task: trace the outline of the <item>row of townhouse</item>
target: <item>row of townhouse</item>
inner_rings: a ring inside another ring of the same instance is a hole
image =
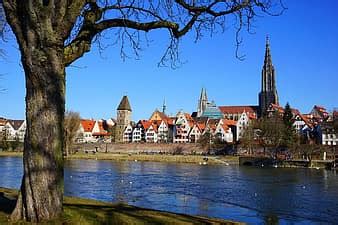
[[[131,122],[125,128],[122,134],[122,138],[123,142],[174,143],[196,143],[202,135],[208,132],[213,136],[227,142],[235,142],[240,140],[245,132],[251,121],[257,119],[256,106],[220,106],[219,110],[222,116],[217,119],[205,116],[193,117],[188,113],[180,112],[174,117],[169,117],[163,113],[156,110],[151,116],[149,120],[141,120],[136,123]],[[325,108],[320,106],[314,106],[309,114],[302,114],[296,109],[292,109],[294,124],[295,129],[300,133],[314,128],[317,123],[321,126],[321,138],[320,142],[324,145],[337,145],[338,141],[337,133],[333,126],[333,121],[338,119],[338,114],[336,110],[332,113],[327,113]],[[75,142],[80,143],[93,143],[102,140],[106,142],[111,142],[114,136],[113,132],[117,122],[113,119],[104,120],[82,119],[76,137]],[[19,140],[23,143],[26,129],[26,124],[25,120],[11,120],[0,117],[0,136],[5,138],[10,141]],[[284,108],[275,104],[270,104],[268,108],[268,112],[272,113],[276,112],[282,114],[284,113]]]
[[[172,136],[173,124],[171,123],[172,119],[168,118],[168,120],[141,120],[133,126],[132,124],[129,124],[126,128],[123,133],[123,142],[127,143],[130,142],[137,142],[160,143],[165,143],[172,142]]]
[[[166,143],[170,142],[175,143],[196,143],[202,135],[208,132],[214,137],[227,142],[234,142],[233,133],[234,129],[230,128],[236,126],[235,121],[223,119],[195,118],[193,118],[187,113],[179,112],[174,119],[163,115],[152,121],[153,115],[150,120],[140,120],[135,125],[129,124],[123,132],[123,142],[127,143],[132,142],[162,143]],[[155,115],[160,112],[155,111]]]

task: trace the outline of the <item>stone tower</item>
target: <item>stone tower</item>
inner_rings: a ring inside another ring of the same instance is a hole
[[[123,97],[117,109],[117,120],[115,134],[115,142],[123,142],[123,133],[126,127],[130,124],[131,120],[131,114],[132,112],[130,104],[127,96],[123,96]]]
[[[202,88],[200,98],[198,103],[197,116],[198,117],[200,117],[203,113],[207,106],[208,102],[208,100],[206,90],[205,88]]]
[[[271,56],[269,39],[267,36],[266,40],[266,44],[265,55],[264,63],[262,71],[261,90],[259,94],[259,116],[261,117],[265,115],[268,108],[268,107],[271,103],[279,105],[279,103],[277,91],[276,87],[275,70],[273,65]]]

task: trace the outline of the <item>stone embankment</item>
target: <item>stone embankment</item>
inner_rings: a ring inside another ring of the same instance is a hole
[[[154,162],[177,163],[189,163],[203,165],[216,165],[214,164],[223,165],[238,165],[238,157],[234,156],[213,156],[191,155],[182,155],[160,154],[145,154],[131,153],[127,154],[123,153],[112,153],[92,152],[84,153],[78,152],[78,153],[67,156],[67,159],[83,159],[106,160],[121,161],[150,162]]]
[[[197,144],[189,143],[182,144],[170,143],[163,144],[157,143],[129,143],[125,144],[111,143],[88,143],[84,144],[78,144],[73,147],[73,151],[82,152],[88,151],[89,152],[95,151],[109,153],[113,153],[120,154],[118,153],[143,154],[161,153],[166,154],[201,154],[205,151]]]

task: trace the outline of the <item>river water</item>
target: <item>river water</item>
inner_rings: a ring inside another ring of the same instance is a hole
[[[65,163],[65,194],[69,196],[75,196],[100,200],[110,202],[125,202],[136,206],[189,214],[228,219],[245,222],[252,224],[338,224],[338,172],[312,169],[264,168],[256,168],[250,167],[183,164],[146,162],[122,162],[87,160],[72,160]],[[16,157],[0,157],[0,187],[19,188],[22,174],[22,158]]]

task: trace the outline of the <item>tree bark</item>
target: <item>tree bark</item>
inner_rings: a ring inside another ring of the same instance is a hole
[[[26,79],[26,111],[27,129],[25,137],[23,165],[24,163],[24,173],[20,191],[16,206],[11,216],[11,220],[24,220],[34,222],[38,222],[61,216],[62,212],[63,194],[63,149],[64,131],[65,85],[65,68],[63,62],[63,49],[61,44],[60,47],[40,48],[37,46],[33,46],[31,51],[26,51],[22,57],[22,63],[25,71]]]
[[[25,137],[23,162],[24,170],[21,186],[16,206],[11,216],[12,221],[22,220],[34,222],[40,222],[61,216],[63,208],[63,160],[64,138],[65,82],[64,45],[65,38],[73,23],[62,19],[66,12],[67,1],[34,1],[12,0],[3,0],[3,4],[6,14],[6,18],[15,35],[20,48],[22,65],[25,73],[26,89],[26,119],[27,127]]]

